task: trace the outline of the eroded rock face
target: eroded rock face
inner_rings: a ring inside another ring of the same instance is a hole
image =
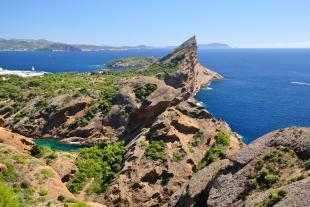
[[[185,115],[174,107],[169,107],[166,111],[159,115],[150,128],[136,136],[127,146],[128,151],[125,157],[124,167],[118,178],[112,183],[103,197],[98,198],[98,200],[110,206],[161,206],[168,202],[172,194],[180,189],[183,184],[193,175],[193,168],[202,158],[205,152],[214,142],[219,131],[231,131],[226,123],[211,118],[207,119],[198,119]],[[157,160],[147,155],[147,145],[155,141],[161,140],[165,143],[166,147],[164,160]],[[243,143],[234,135],[229,138],[239,143],[239,145],[231,145],[227,152],[237,150],[241,148]],[[199,139],[197,146],[193,147],[191,143],[198,140],[195,136],[199,131],[204,133]],[[176,153],[182,153],[181,158],[176,158]]]
[[[309,169],[303,165],[304,161],[309,159],[310,145],[310,128],[287,128],[270,133],[258,139],[231,156],[228,156],[227,164],[222,168],[218,167],[223,161],[213,163],[202,170],[194,176],[178,191],[172,197],[168,206],[190,206],[187,204],[198,206],[212,206],[216,207],[221,206],[252,206],[270,202],[270,198],[271,194],[278,196],[282,193],[282,197],[276,202],[274,206],[306,206],[310,205],[309,192],[307,189],[310,185],[309,174]],[[190,186],[197,186],[194,190]],[[214,166],[217,166],[216,170],[214,172]]]
[[[33,140],[33,139],[17,134],[13,133],[10,131],[4,128],[0,127],[0,143],[6,144],[7,145],[12,146],[18,150],[19,151],[23,153],[29,154],[31,149],[35,144]]]
[[[127,139],[128,143],[124,166],[119,176],[111,185],[103,196],[98,196],[97,200],[110,206],[161,206],[169,202],[171,196],[174,192],[178,191],[185,182],[192,177],[194,166],[198,164],[203,157],[205,152],[215,142],[215,138],[220,131],[230,131],[229,126],[224,122],[214,119],[210,113],[204,108],[199,106],[196,101],[188,99],[194,96],[201,86],[208,83],[212,80],[222,78],[217,74],[202,67],[198,62],[197,53],[197,45],[194,37],[184,43],[178,48],[168,55],[160,60],[160,64],[167,65],[181,61],[180,70],[177,72],[169,75],[163,80],[151,77],[136,77],[133,81],[132,79],[124,80],[123,98],[122,103],[126,101],[132,106],[132,113],[130,114],[126,128],[128,134]],[[146,83],[157,84],[157,89],[142,103],[138,102],[134,94],[134,89]],[[160,140],[164,142],[165,148],[164,153],[164,157],[160,159],[155,159],[147,153],[148,146],[153,143]],[[232,143],[224,154],[228,155],[239,149],[243,146],[242,142],[233,134],[229,137]],[[146,127],[142,131],[141,127]],[[197,139],[197,134],[201,135]]]
[[[185,42],[169,54],[161,59],[161,64],[168,64],[177,62],[182,61],[181,70],[174,73],[168,75],[164,80],[166,84],[171,86],[177,89],[181,92],[183,97],[187,99],[191,96],[195,95],[202,86],[207,84],[214,80],[220,80],[224,78],[217,73],[206,68],[200,65],[198,60],[197,51],[197,45],[196,41],[195,36]]]

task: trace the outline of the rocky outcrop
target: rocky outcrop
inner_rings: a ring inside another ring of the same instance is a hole
[[[220,171],[226,168],[232,164],[228,159],[224,159],[210,164],[209,166],[203,169],[193,176],[190,180],[190,181],[183,185],[181,189],[174,193],[171,197],[170,202],[166,205],[169,206],[180,206],[185,207],[190,206],[196,204],[199,196],[201,197],[201,194],[209,187],[209,183],[213,181]]]
[[[202,86],[207,84],[216,79],[222,79],[222,76],[202,66],[198,63],[197,44],[194,36],[159,61],[159,64],[163,65],[180,64],[178,71],[167,75],[163,81],[152,77],[138,77],[134,79],[129,79],[123,82],[125,86],[123,93],[127,94],[128,100],[135,100],[133,90],[139,86],[148,83],[157,85],[156,91],[151,94],[143,104],[138,104],[133,101],[131,101],[131,105],[134,106],[128,120],[127,131],[129,133],[153,122],[155,118],[169,107],[177,105],[183,101],[188,99],[193,96]]]
[[[219,80],[223,79],[223,77],[217,73],[214,72],[200,65],[198,60],[197,51],[197,45],[196,41],[195,36],[185,42],[165,57],[160,60],[162,64],[180,63],[181,70],[174,73],[168,75],[165,79],[165,83],[181,91],[183,98],[184,96],[187,100],[189,96],[194,96],[202,86],[207,84],[214,80],[218,79]]]
[[[309,160],[310,144],[310,128],[287,128],[270,133],[258,139],[249,145],[243,148],[236,153],[228,157],[228,160],[213,163],[202,170],[195,175],[178,191],[173,194],[168,206],[188,206],[192,205],[199,206],[212,206],[216,207],[221,206],[254,206],[270,202],[271,196],[278,196],[277,201],[273,206],[307,206],[310,204],[308,188],[310,184],[309,175],[309,167],[304,167],[303,162]],[[283,196],[280,198],[279,193]]]
[[[221,78],[221,76],[202,67],[198,62],[196,41],[194,37],[184,43],[178,48],[158,62],[163,65],[180,64],[180,69],[176,72],[166,76],[165,80],[161,80],[151,77],[139,77],[124,80],[125,87],[121,93],[123,94],[121,103],[125,103],[128,108],[132,106],[128,121],[126,128],[127,132],[126,140],[128,141],[125,159],[124,166],[119,176],[111,185],[103,196],[97,197],[97,201],[103,202],[110,206],[161,206],[165,204],[170,200],[173,193],[179,190],[186,181],[193,176],[193,169],[202,159],[205,153],[214,143],[218,133],[222,131],[229,132],[231,131],[228,125],[224,122],[213,118],[211,114],[204,108],[202,107],[192,98],[202,85],[208,83],[212,80]],[[148,83],[155,84],[157,88],[143,103],[137,101],[134,92],[135,88]],[[165,156],[163,159],[155,159],[147,153],[148,148],[152,143],[160,140],[164,142],[165,148],[164,152]],[[231,144],[225,152],[226,157],[239,149],[244,145],[233,132],[229,138]],[[215,176],[220,169],[225,168],[225,164],[213,168]],[[201,192],[204,188],[201,185]],[[211,175],[209,179],[214,178]]]
[[[13,133],[7,129],[0,127],[0,143],[6,144],[15,148],[19,151],[23,153],[29,154],[31,149],[35,144],[33,140],[33,139],[17,134]]]
[[[214,142],[219,131],[230,131],[228,125],[223,122],[212,118],[206,119],[198,119],[185,115],[174,107],[169,107],[166,111],[159,115],[150,128],[143,131],[133,139],[127,146],[127,152],[125,159],[124,167],[119,176],[111,185],[103,197],[97,198],[102,202],[110,206],[161,206],[168,202],[171,195],[181,187],[193,174],[193,169],[203,157],[205,152]],[[166,147],[164,160],[156,160],[146,154],[147,146],[153,142],[153,141],[163,140]],[[230,138],[232,143],[239,142],[239,145],[231,145],[226,153],[240,149],[243,145],[236,136],[232,135]],[[196,138],[197,132],[203,132],[200,138]],[[192,146],[196,140],[199,144]]]

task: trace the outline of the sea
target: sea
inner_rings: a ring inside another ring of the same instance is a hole
[[[219,73],[226,78],[222,81],[215,81],[198,92],[196,97],[214,116],[227,122],[233,130],[239,134],[247,144],[268,132],[281,128],[296,126],[310,127],[310,49],[205,49],[203,50],[198,50],[199,60],[201,64]],[[147,56],[162,57],[170,51],[169,49],[142,49],[140,50],[108,51],[84,52],[0,52],[0,67],[11,70],[31,70],[32,66],[37,70],[54,73],[67,72],[86,72],[106,68],[104,64],[111,60],[124,57],[141,56]]]

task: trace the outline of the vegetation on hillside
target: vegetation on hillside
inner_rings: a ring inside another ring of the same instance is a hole
[[[12,75],[6,75],[4,80],[0,80],[0,114],[8,116],[15,115],[13,124],[18,122],[24,117],[29,117],[34,113],[40,110],[49,113],[57,111],[57,108],[50,105],[52,98],[62,95],[64,96],[63,105],[77,98],[87,97],[92,100],[91,103],[95,103],[93,111],[99,112],[104,116],[108,113],[114,103],[114,100],[119,90],[122,86],[119,82],[120,79],[133,76],[151,76],[156,75],[163,79],[166,75],[179,69],[179,63],[172,63],[174,64],[163,66],[159,64],[154,64],[146,69],[134,69],[122,71],[113,71],[107,70],[90,73],[72,73],[48,74],[38,77],[29,77],[25,78]],[[93,117],[89,114],[77,121],[72,128],[76,128],[78,126],[85,126],[89,121]],[[152,86],[147,88],[146,95],[142,90],[138,90],[138,94],[141,99],[144,99],[149,93],[149,89],[154,89],[154,87]],[[38,100],[31,111],[30,109],[25,107],[31,100]]]
[[[135,94],[138,99],[142,102],[152,93],[157,89],[157,86],[154,84],[145,84],[147,85],[143,85],[139,87],[135,90]]]
[[[255,207],[271,207],[275,205],[275,204],[279,202],[286,196],[287,192],[284,190],[278,190],[280,191],[275,191],[270,193],[268,197],[262,202],[254,206]]]
[[[0,180],[0,206],[3,207],[18,207],[20,206],[19,201],[14,194],[13,190],[7,186]]]
[[[123,160],[123,156],[125,152],[124,142],[121,141],[113,144],[109,144],[102,146],[97,145],[92,147],[80,149],[79,152],[79,156],[75,163],[78,169],[78,171],[75,175],[74,179],[67,185],[68,189],[73,193],[78,194],[83,188],[88,181],[93,177],[93,181],[91,185],[87,190],[87,193],[90,194],[94,192],[99,193],[105,191],[109,183],[115,178],[116,178],[117,174],[121,169]]]
[[[156,160],[165,160],[167,155],[166,152],[166,143],[161,140],[159,141],[152,141],[148,144],[144,145],[146,146],[146,152],[145,150],[146,155]]]
[[[3,199],[2,194],[6,199],[8,195],[9,199],[13,197],[14,203],[18,203],[18,205],[11,205],[14,206],[20,206],[19,203],[23,206],[35,206],[38,201],[34,196],[35,191],[36,191],[29,181],[25,180],[24,170],[28,165],[31,161],[31,156],[25,155],[26,154],[17,153],[9,149],[5,148],[0,148],[0,163],[5,166],[0,173],[0,200]],[[12,194],[11,192],[15,192]]]
[[[203,159],[199,162],[197,166],[195,166],[194,171],[196,172],[202,169],[213,162],[223,158],[226,150],[230,143],[230,133],[228,132],[222,132],[222,131],[217,134],[217,135],[215,143],[207,150],[205,154]]]

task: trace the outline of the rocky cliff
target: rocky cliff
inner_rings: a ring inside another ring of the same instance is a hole
[[[29,93],[27,97],[23,97],[16,98],[16,94],[8,93],[8,96],[13,96],[15,100],[8,98],[0,102],[0,116],[2,115],[4,119],[4,126],[11,129],[13,131],[28,137],[53,137],[61,139],[65,142],[74,141],[84,143],[105,142],[109,140],[114,140],[120,137],[131,137],[131,133],[135,133],[143,127],[152,123],[158,115],[165,111],[170,106],[175,106],[179,103],[195,95],[201,86],[215,79],[223,79],[220,75],[203,67],[198,63],[196,38],[194,36],[168,55],[149,67],[134,71],[137,75],[133,78],[130,71],[124,74],[115,73],[116,78],[110,77],[109,71],[105,73],[83,74],[78,74],[71,79],[81,79],[81,76],[88,81],[86,84],[90,84],[90,88],[86,90],[83,84],[77,84],[79,88],[75,88],[75,91],[58,89],[61,90],[50,97],[50,94],[41,94],[37,92],[38,80],[30,80],[27,87],[34,90],[33,92],[25,91],[25,94]],[[115,97],[108,98],[112,96],[105,91],[109,91],[112,85],[103,90],[99,89],[111,79],[113,86],[117,86],[120,88]],[[156,89],[146,96],[144,100],[140,100],[138,96],[138,90],[143,91],[145,86],[154,86]],[[72,80],[64,78],[58,84],[69,84]],[[103,97],[108,96],[103,102],[99,100]],[[46,85],[42,93],[46,92]],[[107,105],[107,98],[111,103]],[[103,116],[101,111],[106,111]],[[19,86],[23,83],[15,83]],[[141,73],[148,74],[142,76]]]
[[[228,206],[307,206],[310,204],[309,193],[310,181],[309,177],[310,139],[310,128],[288,128],[272,132],[258,139],[249,145],[223,160],[211,164],[199,172],[183,185],[181,189],[173,194],[169,203],[167,206],[209,206],[211,207]]]
[[[41,190],[49,189],[45,196],[49,199],[56,200],[60,194],[67,197],[95,202],[90,204],[98,207],[100,203],[109,206],[179,206],[183,207],[192,206],[306,206],[310,204],[308,191],[309,187],[310,130],[306,128],[288,128],[269,133],[246,147],[226,123],[215,118],[195,101],[194,96],[201,87],[213,80],[222,79],[220,75],[200,65],[198,60],[196,39],[192,37],[165,57],[145,68],[120,72],[102,71],[90,74],[60,75],[45,76],[37,79],[22,79],[8,78],[9,83],[5,89],[6,82],[1,82],[0,89],[0,126],[4,126],[29,137],[55,137],[64,142],[78,141],[83,144],[106,143],[77,152],[54,152],[46,149],[41,157],[30,156],[36,150],[32,139],[11,132],[0,127],[0,177],[13,169],[21,172],[20,177],[38,189],[34,191],[34,200],[42,205],[48,204],[45,200],[40,203]],[[20,84],[29,88],[20,94],[16,89]],[[118,140],[123,140],[126,147],[110,144]],[[15,180],[7,183],[12,186],[22,185]],[[74,86],[65,90],[59,89],[59,83],[63,88],[70,84]],[[58,88],[57,93],[53,90],[45,93],[48,87]],[[14,90],[2,91],[13,86]],[[47,87],[44,81],[51,81]],[[57,85],[49,86],[57,81]],[[63,203],[57,201],[54,205]]]
[[[193,175],[195,168],[203,158],[205,152],[213,146],[219,133],[224,132],[228,134],[228,138],[229,144],[225,149],[223,157],[233,153],[241,148],[243,144],[236,135],[232,132],[227,124],[219,120],[213,118],[211,114],[202,107],[198,106],[196,101],[192,98],[202,85],[206,84],[215,79],[221,79],[221,76],[203,67],[198,63],[197,50],[197,45],[194,37],[184,43],[178,48],[160,60],[160,64],[165,65],[176,64],[180,64],[180,70],[170,74],[162,80],[152,79],[154,78],[144,79],[127,80],[126,85],[127,91],[123,94],[134,94],[129,90],[136,87],[131,86],[144,81],[154,84],[158,86],[157,90],[147,98],[148,105],[144,106],[142,105],[130,115],[129,120],[128,130],[144,127],[143,129],[131,136],[128,142],[125,158],[124,166],[118,177],[109,187],[103,197],[100,196],[95,199],[99,202],[102,202],[110,206],[160,206],[169,201],[171,195],[176,191]],[[155,150],[154,154],[151,151],[153,146]]]

